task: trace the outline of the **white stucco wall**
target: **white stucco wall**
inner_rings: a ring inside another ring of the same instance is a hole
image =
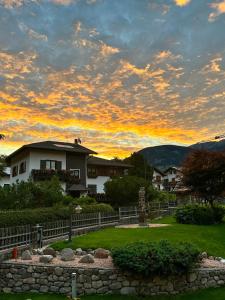
[[[0,186],[2,186],[2,187],[6,184],[10,184],[10,177],[4,176],[5,177],[1,177],[0,180]]]
[[[110,180],[110,177],[108,176],[99,176],[96,178],[88,178],[87,176],[87,186],[92,184],[93,185],[97,185],[97,193],[104,193],[104,183],[109,180]]]
[[[154,187],[155,188],[159,190],[163,190],[164,189],[163,185],[163,181],[164,177],[158,172],[155,170],[153,172],[153,180],[152,178],[153,183],[152,183]],[[161,182],[159,183],[160,182],[155,182],[157,176],[160,176],[161,178]]]
[[[45,152],[35,150],[34,152],[34,150],[30,152],[30,171],[33,169],[40,169],[40,161],[43,160],[52,160],[61,161],[62,163],[62,169],[66,170],[66,154],[67,153],[63,152],[45,151]]]
[[[14,183],[18,180],[19,181],[25,181],[29,179],[30,174],[29,167],[30,163],[30,159],[29,154],[23,158],[18,160],[14,159],[12,165],[11,164],[10,180],[10,184]],[[26,172],[19,174],[19,171],[20,163],[25,161],[26,163]],[[18,166],[18,172],[17,176],[14,176],[13,178],[12,174],[13,168],[14,166]]]
[[[27,156],[22,159],[18,160],[15,157],[11,166],[11,171],[10,182],[11,184],[16,182],[17,180],[22,181],[26,181],[29,179],[32,169],[40,169],[40,161],[43,160],[54,160],[61,161],[62,163],[62,169],[66,169],[66,153],[62,152],[61,153],[52,151],[46,151],[44,152],[36,150],[32,150]],[[13,177],[12,176],[12,171],[14,166],[18,164],[18,171],[19,169],[20,163],[24,161],[26,161],[26,172]],[[64,185],[63,188],[65,188]]]

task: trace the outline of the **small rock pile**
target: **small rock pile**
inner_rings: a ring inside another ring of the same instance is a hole
[[[53,262],[54,258],[59,257],[61,261],[67,262],[70,261],[74,261],[76,257],[79,257],[79,263],[90,264],[95,262],[95,259],[107,259],[110,255],[110,251],[107,250],[102,248],[99,248],[95,250],[91,249],[89,249],[85,251],[80,248],[78,248],[74,251],[73,249],[69,248],[65,248],[60,252],[57,251],[50,247],[43,249],[36,249],[32,251],[28,250],[23,251],[21,258],[23,260],[32,261],[32,255],[38,255],[39,257],[39,262],[41,263],[48,264],[52,262]]]

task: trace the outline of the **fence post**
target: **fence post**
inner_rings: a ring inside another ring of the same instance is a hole
[[[138,216],[137,207],[135,205],[135,216],[137,217]]]
[[[42,248],[43,244],[43,226],[42,226],[38,224],[35,226],[36,232],[35,231],[36,235],[36,238],[35,243],[36,241],[37,248]]]
[[[98,215],[98,223],[100,227],[101,225],[101,212],[99,212]]]
[[[69,229],[68,236],[69,236],[68,239],[70,243],[72,240],[72,214],[70,214],[69,223]]]

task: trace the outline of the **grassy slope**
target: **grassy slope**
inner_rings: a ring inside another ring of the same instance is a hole
[[[141,300],[139,299],[148,300],[210,300],[214,299],[219,300],[224,300],[225,298],[225,288],[219,288],[217,289],[210,289],[189,294],[177,296],[173,296],[149,297],[143,298],[139,297],[123,296],[110,295],[104,296],[97,295],[81,297],[81,300]],[[3,300],[25,300],[29,299],[34,300],[64,300],[68,299],[68,298],[64,296],[54,295],[47,295],[25,294],[18,294],[14,295],[8,294],[0,294],[0,299]]]
[[[90,233],[86,235],[74,238],[72,243],[64,242],[60,242],[53,244],[54,248],[60,250],[66,247],[76,248],[80,247],[84,249],[102,247],[108,249],[137,241],[158,241],[162,239],[167,239],[172,242],[185,241],[194,243],[200,250],[205,251],[212,255],[225,257],[225,223],[218,225],[202,226],[177,224],[173,222],[173,219],[168,217],[158,222],[170,223],[171,226],[160,228],[128,229],[122,229],[110,228]]]

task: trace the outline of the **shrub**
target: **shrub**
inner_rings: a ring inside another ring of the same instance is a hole
[[[82,208],[82,213],[87,213],[98,212],[107,213],[114,212],[114,210],[112,206],[108,204],[101,203],[99,204],[91,204],[83,206],[81,205],[83,209]]]
[[[114,178],[111,180],[106,182],[104,185],[106,196],[107,200],[108,198],[109,203],[116,207],[137,204],[138,200],[138,194],[140,187],[146,187],[146,191],[150,184],[150,183],[144,179],[140,177],[132,176],[125,176],[121,178],[119,177]]]
[[[63,203],[65,205],[79,205],[83,206],[86,205],[90,205],[97,204],[96,199],[89,196],[86,196],[78,198],[73,198],[72,196],[66,195],[68,196],[64,196]]]
[[[6,188],[0,186],[0,209],[25,209],[30,208],[49,207],[53,206],[57,204],[62,203],[64,197],[62,192],[62,188],[59,181],[58,177],[52,177],[51,181],[38,182],[36,183],[30,180],[25,182],[25,181],[18,182],[9,186]]]
[[[177,209],[175,215],[176,221],[179,223],[186,224],[207,225],[218,223],[221,223],[225,214],[225,209],[221,206],[212,207],[208,206],[194,205],[187,205],[187,206],[180,208]]]
[[[113,260],[116,265],[123,270],[145,276],[162,276],[177,275],[185,273],[191,269],[199,260],[200,251],[191,244],[187,243],[181,243],[174,245],[167,241],[161,241],[158,243],[150,243],[141,242],[130,244],[126,246],[112,250],[112,254]]]
[[[171,193],[164,191],[160,191],[153,187],[154,186],[149,186],[149,187],[146,192],[147,192],[146,194],[148,201],[163,202],[168,202],[172,201],[175,202],[176,200],[176,195],[170,192]]]
[[[70,215],[70,211],[69,208],[65,207],[56,207],[52,208],[29,209],[17,211],[1,211],[0,214],[0,227],[2,227],[25,225],[29,224],[31,225],[35,225],[39,223],[50,222],[55,220],[64,219],[68,219]]]
[[[24,225],[30,224],[31,225],[35,225],[39,223],[43,223],[58,220],[68,220],[70,216],[71,212],[71,207],[53,207],[51,208],[29,209],[18,211],[0,211],[0,227],[4,227]],[[107,212],[113,212],[113,208],[109,205],[105,204],[97,204],[95,205],[90,205],[82,206],[82,213]]]

